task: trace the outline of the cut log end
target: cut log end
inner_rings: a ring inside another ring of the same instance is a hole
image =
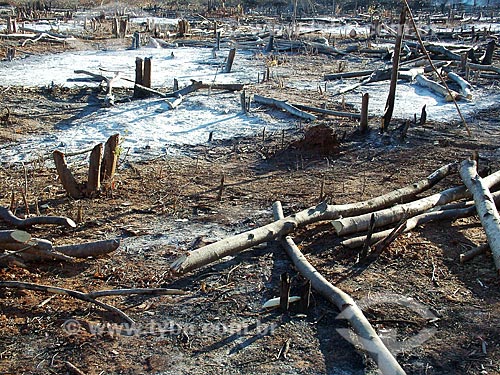
[[[332,225],[336,234],[339,235],[342,231],[344,227],[344,226],[340,221],[336,220],[335,220],[331,222]]]
[[[21,243],[25,243],[31,240],[31,235],[28,233],[24,231],[18,230],[14,230],[10,235],[11,238],[15,241]]]

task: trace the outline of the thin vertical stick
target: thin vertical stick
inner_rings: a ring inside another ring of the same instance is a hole
[[[401,47],[403,39],[404,31],[404,25],[406,21],[406,8],[403,7],[400,14],[399,25],[394,51],[390,85],[389,92],[386,103],[383,117],[384,121],[383,126],[381,130],[384,131],[388,129],[393,113],[395,101],[396,90],[398,77]]]
[[[455,106],[463,124],[467,132],[468,136],[471,136],[471,132],[467,124],[465,119],[462,114],[460,109],[447,84],[443,77],[439,73],[437,69],[433,63],[431,58],[426,48],[425,47],[418,28],[417,27],[410,7],[407,0],[403,0],[406,7],[413,27],[420,45],[426,57],[429,62],[432,69],[436,73],[452,98]]]

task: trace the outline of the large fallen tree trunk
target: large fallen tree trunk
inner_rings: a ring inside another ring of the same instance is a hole
[[[461,218],[469,217],[476,214],[476,207],[473,205],[463,208],[447,209],[445,205],[442,210],[427,212],[410,218],[404,223],[404,227],[402,233],[408,232],[420,225],[434,221],[443,221],[448,220],[452,221]],[[355,248],[363,246],[367,240],[367,236],[363,235],[347,239],[341,242],[344,246],[351,248]],[[369,242],[370,245],[375,243],[385,238],[390,235],[393,229],[388,229],[388,230],[372,233]],[[496,204],[500,203],[500,191],[492,195]]]
[[[432,91],[443,96],[446,101],[451,101],[456,100],[460,98],[460,94],[452,90],[449,90],[444,86],[434,81],[427,78],[421,74],[416,75],[416,82],[421,86],[429,88]]]
[[[312,287],[338,308],[341,313],[350,323],[354,332],[359,336],[359,340],[363,349],[377,364],[382,374],[387,375],[404,375],[404,371],[379,337],[361,310],[350,296],[326,280],[307,260],[295,244],[291,237],[287,236],[280,241],[287,254],[292,261],[296,269],[307,279],[311,281]],[[274,220],[280,220],[284,219],[283,211],[280,202],[276,202],[273,206]]]
[[[58,260],[63,261],[72,261],[72,258],[55,251],[54,250],[50,241],[43,239],[33,238],[26,243],[4,243],[0,245],[3,249],[11,251],[13,253],[6,253],[4,257],[16,257],[20,258],[24,261]]]
[[[340,117],[343,117],[359,119],[361,118],[361,114],[359,113],[354,113],[339,111],[330,110],[326,109],[299,104],[294,103],[293,106],[297,108],[305,111],[318,113],[328,115]]]
[[[467,63],[467,67],[472,70],[475,70],[493,72],[499,74],[500,74],[500,67],[498,67],[491,65],[484,65],[471,63]]]
[[[316,120],[316,116],[301,110],[290,104],[285,101],[283,101],[258,95],[254,95],[254,101],[258,103],[273,106],[284,110],[297,117],[312,121]]]
[[[486,233],[487,237],[497,270],[500,272],[500,217],[495,205],[493,197],[489,190],[490,186],[486,180],[481,178],[477,173],[476,162],[471,160],[466,160],[461,163],[460,170],[461,177],[464,183],[473,195],[474,200],[479,218]]]
[[[42,216],[30,217],[25,219],[21,219],[17,217],[8,209],[4,207],[0,207],[0,219],[13,226],[19,229],[22,229],[30,227],[34,225],[41,225],[45,224],[52,225],[59,225],[71,228],[76,228],[76,223],[72,219],[64,217],[50,216]]]
[[[227,238],[192,251],[180,257],[172,263],[171,270],[176,273],[182,274],[209,264],[226,256],[234,254],[280,236],[284,236],[292,232],[298,227],[307,225],[314,222],[335,219],[341,216],[351,216],[374,211],[408,199],[430,188],[452,172],[456,171],[456,162],[439,168],[426,178],[408,186],[369,200],[356,203],[340,205],[328,205],[324,203],[304,210],[279,220],[255,229]]]
[[[460,87],[461,95],[467,99],[468,100],[472,100],[472,88],[471,84],[457,74],[452,72],[448,72],[448,78],[452,80],[457,83]]]
[[[91,242],[82,244],[70,245],[58,246],[53,249],[58,252],[66,255],[71,257],[78,258],[97,257],[115,251],[120,245],[120,241],[116,239],[111,240],[107,240]]]
[[[28,233],[24,231],[18,230],[0,230],[0,244],[7,243],[19,243],[23,244],[27,242],[31,239],[31,235]]]
[[[399,205],[386,209],[374,212],[375,218],[375,228],[385,226],[399,221],[406,217],[412,217],[422,213],[434,207],[439,206],[461,199],[471,197],[470,193],[464,185],[458,187],[450,188],[442,192],[408,203]],[[341,236],[368,230],[372,212],[366,214],[334,220],[332,224],[337,235]],[[486,186],[490,187],[500,182],[500,170],[483,179]]]

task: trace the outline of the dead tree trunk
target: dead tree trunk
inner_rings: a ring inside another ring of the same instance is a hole
[[[115,134],[110,136],[106,143],[104,147],[104,154],[102,162],[101,171],[101,182],[111,182],[114,176],[116,169],[119,151],[120,138],[119,134]]]
[[[236,52],[236,48],[231,48],[227,59],[226,64],[224,71],[224,73],[230,73],[231,71],[235,56]]]
[[[411,202],[375,212],[375,226],[376,228],[391,224],[401,220],[405,217],[412,217],[422,213],[431,208],[452,202],[462,198],[471,197],[464,185],[458,187],[450,188],[442,192]],[[368,230],[370,223],[371,213],[334,220],[332,224],[336,233],[340,236]],[[485,178],[485,185],[490,186],[500,183],[500,171],[498,171]]]
[[[79,183],[78,183],[73,175],[67,166],[64,154],[57,150],[53,152],[53,156],[58,175],[64,188],[70,197],[75,199],[79,199],[83,197],[83,193]]]
[[[360,124],[360,129],[361,133],[365,133],[368,129],[368,112],[369,94],[365,92],[362,97],[361,117]]]
[[[97,241],[88,243],[72,245],[57,246],[53,250],[71,257],[78,258],[97,257],[115,251],[120,245],[120,241],[115,239],[113,240],[109,240]]]
[[[481,65],[491,65],[492,63],[493,56],[496,45],[496,44],[495,40],[491,40],[488,44],[484,55],[481,61]]]
[[[343,216],[351,216],[369,212],[389,206],[427,190],[449,174],[456,170],[456,164],[452,163],[440,168],[426,178],[411,185],[363,202],[341,205],[328,205],[324,203],[304,210],[280,220],[246,232],[225,239],[192,251],[182,256],[172,263],[171,268],[173,272],[183,274],[211,263],[226,256],[234,254],[259,244],[293,232],[296,228],[320,221],[331,220]]]
[[[86,195],[91,196],[95,195],[100,190],[101,186],[101,165],[103,149],[103,144],[101,143],[94,147],[90,155],[89,168]]]
[[[477,212],[482,225],[486,233],[487,237],[497,270],[500,272],[500,217],[495,205],[494,200],[490,192],[487,182],[480,177],[477,173],[476,162],[471,160],[466,160],[461,163],[460,174],[463,181],[472,194],[475,202]]]
[[[329,301],[337,307],[342,314],[350,323],[354,331],[359,337],[362,347],[376,362],[382,374],[387,375],[405,375],[404,371],[379,337],[361,310],[350,296],[329,282],[310,264],[291,238],[288,236],[281,239],[281,243],[292,262],[299,272],[307,279],[311,281],[312,287],[325,297]],[[279,201],[273,205],[274,217],[275,221],[285,219]]]
[[[394,50],[393,63],[392,65],[391,80],[389,91],[383,117],[383,123],[382,130],[385,131],[387,130],[389,126],[391,121],[394,108],[395,99],[397,83],[399,67],[400,54],[404,32],[404,25],[406,21],[406,9],[404,6],[400,14],[399,27]]]
[[[142,85],[149,88],[151,87],[151,79],[152,67],[151,58],[147,57],[144,60],[144,67],[142,81]]]

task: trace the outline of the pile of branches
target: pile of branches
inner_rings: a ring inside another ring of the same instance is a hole
[[[119,240],[114,239],[110,240],[104,240],[74,245],[54,246],[51,241],[44,239],[32,237],[32,235],[25,230],[33,226],[46,225],[53,225],[68,228],[76,228],[76,224],[71,218],[56,216],[33,216],[23,219],[15,216],[9,208],[0,207],[0,219],[15,229],[0,230],[0,264],[6,264],[26,267],[25,262],[39,262],[47,260],[72,261],[77,258],[81,258],[96,257],[113,252],[118,248],[120,244]]]
[[[366,232],[361,236],[345,239],[342,243],[349,247],[360,247],[360,258],[382,251],[402,233],[407,232],[424,223],[440,220],[451,220],[475,215],[479,216],[488,238],[488,245],[481,246],[475,253],[483,252],[490,246],[496,267],[500,272],[500,218],[494,202],[499,201],[500,193],[491,194],[489,189],[500,183],[500,171],[495,172],[482,179],[477,172],[477,163],[473,160],[466,160],[461,163],[451,163],[440,168],[424,179],[405,187],[366,201],[340,205],[329,205],[324,203],[284,217],[280,202],[276,202],[273,207],[275,221],[255,229],[216,242],[186,253],[170,265],[173,274],[182,275],[228,256],[235,254],[264,242],[278,239],[300,273],[311,282],[311,286],[337,307],[350,322],[352,328],[360,338],[363,348],[377,363],[383,374],[404,374],[403,370],[378,336],[362,312],[351,297],[331,284],[310,264],[288,235],[297,229],[320,221],[331,221],[333,229],[338,236],[352,235]],[[447,176],[457,172],[458,169],[464,185],[455,187],[418,199],[418,195],[428,190]],[[462,260],[469,258],[475,254],[463,254]],[[393,227],[380,232],[374,231],[378,228]],[[467,201],[472,197],[474,202]]]

